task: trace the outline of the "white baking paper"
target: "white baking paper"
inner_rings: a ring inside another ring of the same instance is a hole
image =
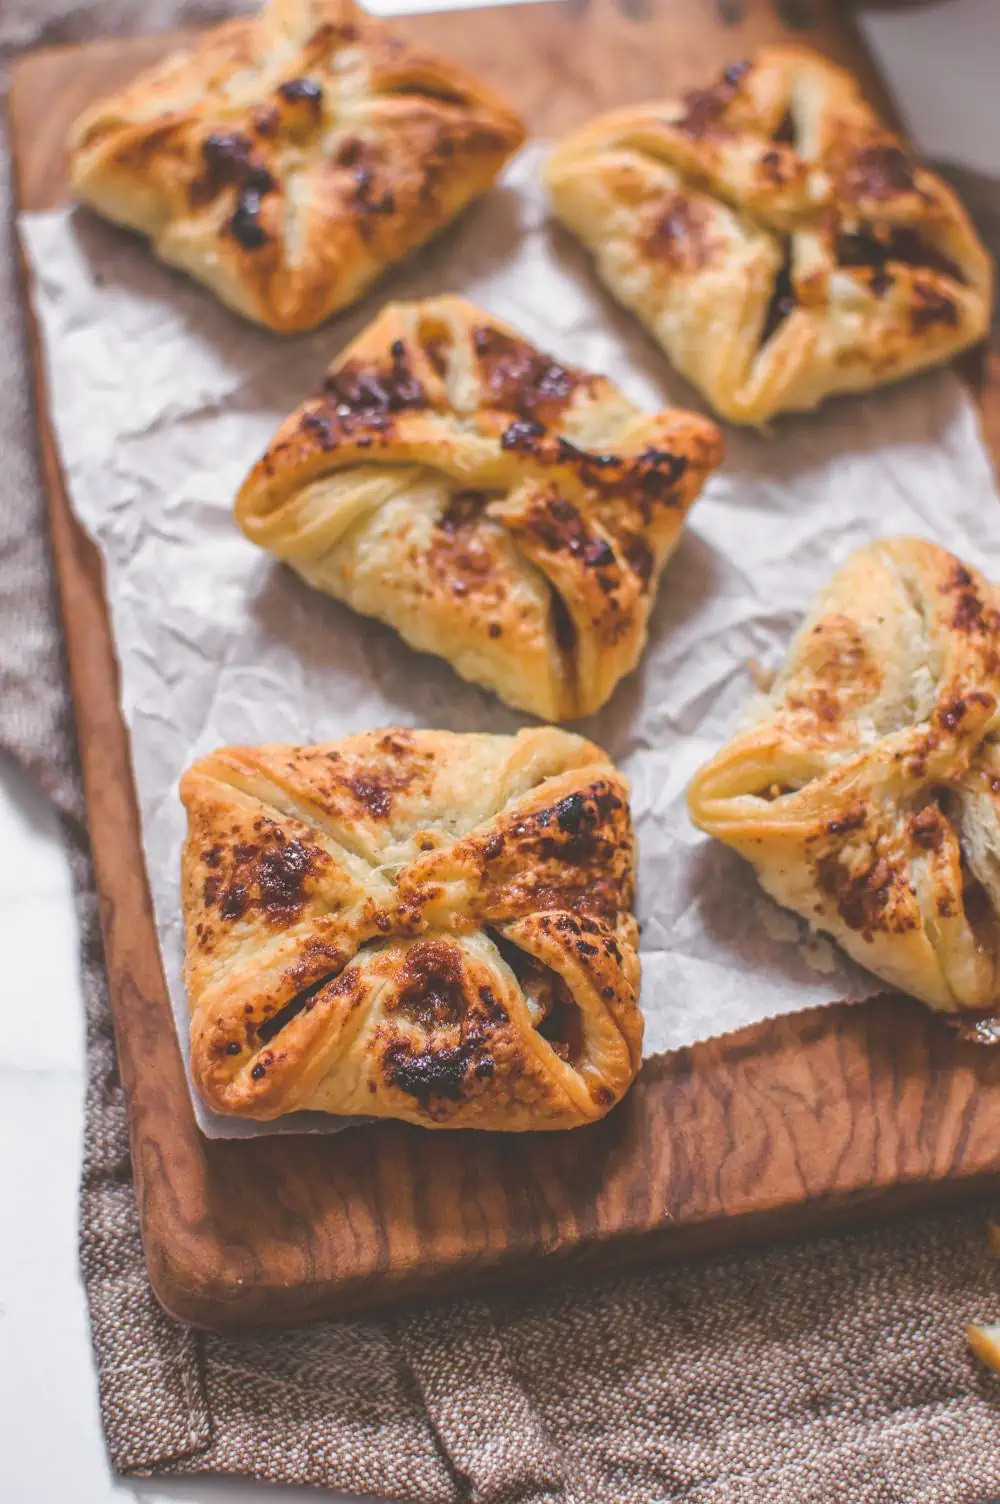
[[[221,743],[318,741],[389,724],[513,732],[525,719],[457,678],[443,661],[413,653],[392,632],[326,599],[243,538],[230,517],[233,494],[282,418],[316,387],[331,357],[391,298],[460,290],[560,358],[609,375],[645,408],[693,400],[634,322],[602,292],[583,253],[546,221],[536,144],[511,165],[503,187],[469,210],[458,226],[390,277],[359,308],[309,336],[290,341],[256,330],[219,306],[207,292],[156,263],[142,243],[79,210],[24,217],[20,226],[34,275],[57,433],[73,506],[103,552],[150,877],[166,971],[182,1042],[188,1037],[178,891],[179,851],[185,828],[176,784],[186,764]],[[880,394],[832,403],[817,417],[780,422],[770,437],[729,430],[727,462],[693,509],[687,534],[664,575],[644,661],[598,716],[580,725],[630,774],[640,847],[640,914],[648,1055],[806,1006],[870,995],[878,985],[824,939],[807,940],[801,921],[771,905],[738,857],[693,831],[683,795],[691,774],[727,737],[753,688],[748,665],[777,666],[804,606],[848,553],[868,539],[900,532],[928,535],[995,576],[1000,575],[1000,511],[972,405],[954,375],[939,371]],[[210,1136],[277,1131],[211,1116],[198,1104],[200,1123]]]

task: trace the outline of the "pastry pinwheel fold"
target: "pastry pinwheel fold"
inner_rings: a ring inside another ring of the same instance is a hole
[[[524,138],[521,122],[491,91],[458,65],[404,42],[345,0],[270,0],[257,17],[226,22],[88,110],[76,121],[69,143],[71,184],[78,197],[106,217],[148,236],[158,256],[208,285],[224,303],[251,319],[283,333],[311,328],[356,298],[389,266],[431,237],[492,184],[504,163]]]
[[[810,410],[833,394],[868,390],[944,360],[982,337],[990,324],[993,267],[956,195],[935,174],[920,166],[865,102],[854,76],[811,50],[775,45],[727,68],[713,84],[675,99],[627,107],[598,117],[560,143],[547,162],[545,177],[555,213],[595,256],[598,273],[613,293],[647,325],[675,367],[704,394],[717,412],[734,423],[762,425],[781,411]]]
[[[995,586],[942,548],[917,538],[893,538],[867,546],[850,557],[820,596],[793,643],[787,661],[751,723],[699,771],[689,791],[693,821],[751,861],[767,893],[837,940],[847,953],[883,980],[944,1012],[985,1018],[1000,1013],[1000,604]]]
[[[330,745],[226,747],[191,766],[180,784],[189,824],[183,855],[183,898],[193,1077],[207,1104],[218,1112],[268,1120],[299,1109],[403,1119],[427,1127],[521,1130],[573,1128],[601,1117],[622,1097],[638,1070],[642,1041],[636,923],[633,916],[634,848],[626,781],[596,746],[572,734],[542,727],[513,737],[402,730],[364,733]]]
[[[640,658],[661,571],[680,537],[686,514],[721,455],[721,438],[713,423],[682,410],[642,413],[604,377],[594,376],[542,354],[505,324],[458,297],[390,305],[332,365],[322,390],[288,418],[238,493],[236,521],[251,540],[286,561],[312,584],[358,611],[392,625],[412,647],[444,656],[463,677],[492,689],[508,703],[551,721],[581,717],[599,708]]]

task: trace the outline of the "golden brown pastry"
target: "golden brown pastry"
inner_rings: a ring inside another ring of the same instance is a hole
[[[469,201],[487,189],[524,136],[520,121],[490,90],[453,63],[402,42],[344,0],[271,0],[257,18],[228,22],[86,111],[74,126],[69,144],[71,181],[77,196],[102,214],[150,237],[159,256],[209,285],[225,304],[281,333],[309,329],[358,297],[382,271],[448,224]]]
[[[413,647],[443,656],[463,677],[489,687],[511,704],[551,720],[579,717],[597,709],[640,658],[660,572],[679,538],[686,514],[722,451],[715,425],[679,409],[647,416],[636,408],[607,380],[561,364],[538,352],[504,324],[457,297],[440,298],[390,306],[331,366],[323,392],[291,414],[239,492],[235,516],[249,538],[291,564],[308,581],[359,611],[391,624]]]
[[[1000,1010],[1000,605],[995,587],[943,549],[916,538],[895,538],[863,547],[838,571],[809,614],[757,719],[701,770],[690,787],[689,804],[695,823],[749,859],[768,894],[838,940],[850,955],[888,983],[945,1012],[990,1016]]]
[[[735,423],[762,424],[781,411],[814,409],[827,395],[873,388],[945,359],[983,336],[990,321],[992,265],[951,189],[915,161],[866,104],[852,75],[809,50],[772,46],[726,69],[714,85],[674,100],[620,109],[598,118],[562,142],[548,161],[545,176],[556,213],[596,256],[598,271],[611,290],[646,323],[678,370],[702,391],[718,412]]]
[[[570,1128],[603,1116],[626,1091],[639,1067],[642,1033],[633,897],[634,849],[626,781],[593,743],[548,727],[508,737],[400,730],[366,733],[330,745],[224,748],[189,768],[180,785],[190,824],[182,862],[193,1076],[207,1103],[218,1112],[268,1119],[299,1109],[400,1118],[425,1126],[513,1130]]]

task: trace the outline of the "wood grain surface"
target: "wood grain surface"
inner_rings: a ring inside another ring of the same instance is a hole
[[[196,1129],[165,989],[141,848],[128,741],[119,710],[116,667],[98,556],[69,510],[46,410],[44,364],[35,338],[36,378],[44,467],[106,948],[112,1008],[126,1097],[143,1234],[153,1288],[169,1312],[215,1330],[289,1324],[502,1281],[535,1282],[561,1269],[730,1248],[750,1240],[795,1235],[968,1193],[1000,1172],[1000,1053],[964,1044],[919,1005],[899,998],[819,1010],[765,1024],[648,1063],[625,1103],[601,1124],[563,1135],[429,1134],[390,1122],[330,1137],[209,1142]],[[875,97],[882,97],[855,35],[836,1],[641,0],[567,0],[552,3],[411,18],[395,28],[461,58],[502,88],[540,134],[564,130],[596,110],[689,84],[763,41],[792,35],[854,65]],[[27,209],[51,208],[66,199],[63,144],[68,125],[83,105],[163,54],[168,42],[161,38],[41,51],[19,65],[11,101],[20,202]],[[999,433],[995,357],[986,415]]]

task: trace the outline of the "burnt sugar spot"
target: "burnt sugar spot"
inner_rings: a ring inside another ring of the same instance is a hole
[[[421,940],[413,944],[407,952],[399,975],[399,989],[391,1008],[405,1013],[413,1020],[428,1030],[461,1023],[468,1009],[462,952],[454,944],[441,940]]]
[[[523,454],[539,454],[543,451],[541,441],[547,433],[546,426],[536,419],[517,419],[505,430],[501,438],[501,449]]]
[[[541,809],[525,819],[516,830],[521,852],[533,852],[542,860],[600,867],[610,864],[628,821],[627,807],[612,787],[603,780],[598,780],[590,788],[568,795],[553,806]]]
[[[226,232],[246,249],[257,250],[271,239],[261,221],[264,196],[276,191],[278,186],[254,142],[242,132],[212,132],[202,141],[201,154],[203,170],[189,186],[189,200],[195,208],[212,200],[225,189],[236,189],[236,204],[224,227]]]
[[[344,771],[337,770],[333,775],[333,786],[347,790],[371,818],[378,820],[387,819],[391,813],[395,799],[411,788],[420,776],[422,763],[412,755],[412,747],[404,742],[389,741],[388,746],[383,738],[382,748],[386,760],[357,764]]]
[[[488,493],[480,490],[464,489],[452,494],[445,509],[437,520],[436,527],[449,535],[454,535],[480,520],[489,498]]]
[[[909,823],[911,837],[916,844],[924,849],[935,851],[941,848],[947,833],[947,825],[937,805],[929,805],[912,817]]]
[[[685,456],[648,446],[635,460],[630,462],[622,479],[621,493],[637,507],[647,522],[651,520],[653,505],[675,505],[678,500],[677,489],[688,470],[688,462]]]
[[[992,636],[1000,633],[1000,614],[993,605],[984,600],[971,573],[962,565],[956,561],[953,571],[941,588],[942,594],[954,594],[954,603],[951,620],[954,629],[965,634],[980,636]]]
[[[827,854],[820,858],[815,869],[820,889],[834,900],[838,914],[847,927],[860,933],[865,940],[871,941],[877,933],[901,933],[913,927],[916,921],[898,901],[905,885],[885,857],[873,851],[867,861],[849,864],[842,861],[839,854]]]
[[[519,418],[510,424],[501,437],[501,448],[530,458],[538,465],[569,466],[583,485],[603,498],[635,507],[646,525],[650,523],[655,505],[677,505],[682,498],[678,488],[688,470],[687,457],[649,445],[637,455],[629,456],[585,450],[550,429],[537,418]]]
[[[585,797],[578,792],[568,796],[555,807],[556,820],[560,829],[571,834],[575,834],[579,832],[585,820],[587,812],[587,805]]]
[[[295,77],[284,82],[278,86],[277,93],[286,104],[304,107],[317,120],[321,117],[324,94],[322,86],[314,79],[307,77]]]
[[[499,568],[494,543],[495,528],[482,526],[490,496],[485,491],[465,490],[453,493],[445,509],[438,518],[430,538],[426,561],[430,577],[441,592],[459,598],[474,594],[487,609],[499,611],[508,597],[509,587],[506,572]],[[503,632],[496,622],[485,627],[488,635],[495,638]]]
[[[857,152],[844,171],[842,178],[843,185],[852,196],[878,200],[887,200],[901,193],[908,193],[915,189],[915,164],[897,142],[891,140],[873,144]]]
[[[343,171],[347,180],[347,200],[359,213],[359,227],[364,236],[366,232],[366,217],[393,214],[397,208],[395,192],[388,184],[386,167],[380,147],[375,143],[356,136],[347,138],[341,145],[334,160],[336,167]]]
[[[711,217],[708,207],[684,192],[675,191],[668,194],[657,206],[651,222],[642,239],[643,248],[658,264],[668,266],[674,271],[693,272],[704,266],[710,259],[713,247],[710,231]]]
[[[423,1101],[434,1098],[457,1101],[462,1097],[467,1075],[474,1060],[474,1051],[464,1044],[416,1049],[408,1042],[396,1040],[387,1047],[382,1062],[386,1077],[391,1084],[407,1094]],[[480,1079],[493,1073],[491,1060],[486,1071],[481,1072]]]
[[[866,807],[862,802],[851,807],[841,816],[826,823],[824,830],[827,835],[835,837],[841,836],[864,828],[868,820],[868,813]]]
[[[329,857],[321,848],[299,839],[287,840],[278,832],[272,832],[267,843],[238,843],[232,850],[232,864],[226,879],[214,876],[206,881],[203,894],[206,905],[217,907],[220,917],[229,922],[236,922],[252,910],[270,923],[283,926],[296,918],[306,902],[306,884],[309,877],[329,862]]]
[[[480,326],[473,331],[473,343],[485,389],[484,398],[487,406],[511,412],[525,419],[535,419],[547,424],[555,421],[569,404],[578,390],[591,384],[593,379],[581,371],[561,364],[540,353],[526,342],[491,326]]]
[[[253,190],[246,189],[241,191],[234,211],[227,223],[228,232],[244,249],[255,250],[259,249],[267,243],[270,237],[261,222],[262,199],[260,194]]]
[[[360,775],[346,780],[347,787],[374,818],[383,818],[389,813],[392,803],[392,793],[385,783],[376,777]]]
[[[527,519],[527,527],[549,551],[565,553],[597,571],[617,566],[617,560],[613,549],[607,540],[589,530],[582,515],[572,503],[552,492],[551,495],[533,504]]]
[[[724,118],[729,107],[738,95],[744,78],[751,68],[750,61],[742,61],[730,65],[723,71],[717,85],[689,92],[682,97],[682,115],[672,123],[675,128],[696,139],[722,137],[732,133]]]
[[[383,431],[390,428],[399,414],[424,408],[428,404],[423,387],[411,370],[404,341],[398,339],[390,349],[390,363],[387,367],[350,360],[324,379],[322,397],[324,410],[309,419],[314,426],[321,419],[325,434],[333,444],[343,437],[350,437],[359,431]]]

